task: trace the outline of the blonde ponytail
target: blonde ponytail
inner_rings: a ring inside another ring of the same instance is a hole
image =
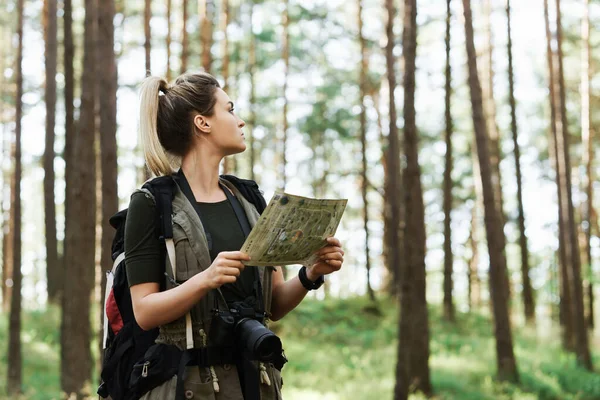
[[[157,126],[159,99],[159,91],[165,93],[168,89],[168,85],[167,81],[161,78],[153,76],[146,77],[141,85],[140,124],[140,140],[146,164],[151,172],[157,176],[171,175],[179,163],[179,157],[173,155],[169,155],[165,150],[160,141]]]

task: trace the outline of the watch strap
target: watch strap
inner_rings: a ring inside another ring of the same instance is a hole
[[[319,288],[323,285],[324,281],[324,276],[320,276],[315,282],[311,281],[307,276],[307,270],[305,266],[303,266],[299,271],[298,276],[300,281],[304,288],[310,291],[311,290],[315,290]]]

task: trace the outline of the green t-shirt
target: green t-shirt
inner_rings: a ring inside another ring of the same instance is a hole
[[[130,287],[137,284],[152,282],[161,283],[164,279],[164,262],[161,258],[161,246],[155,226],[156,218],[156,212],[154,202],[144,193],[138,192],[132,195],[128,211],[125,230],[126,270]],[[228,200],[215,203],[198,203],[200,210],[205,231],[209,233],[212,238],[211,260],[215,259],[221,251],[236,251],[240,249],[245,239],[244,235],[232,206]],[[254,274],[254,267],[249,267],[244,269],[235,283],[222,285],[221,289],[225,298],[228,302],[244,300],[253,294]]]

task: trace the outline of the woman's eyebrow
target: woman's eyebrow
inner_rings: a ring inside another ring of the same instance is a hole
[[[231,101],[230,101],[227,103],[231,105],[231,108],[234,108],[234,103]]]

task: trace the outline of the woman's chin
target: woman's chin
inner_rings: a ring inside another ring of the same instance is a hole
[[[226,156],[229,156],[241,153],[245,151],[247,146],[246,145],[245,143],[241,143],[241,144],[235,147],[229,148],[226,153]]]

